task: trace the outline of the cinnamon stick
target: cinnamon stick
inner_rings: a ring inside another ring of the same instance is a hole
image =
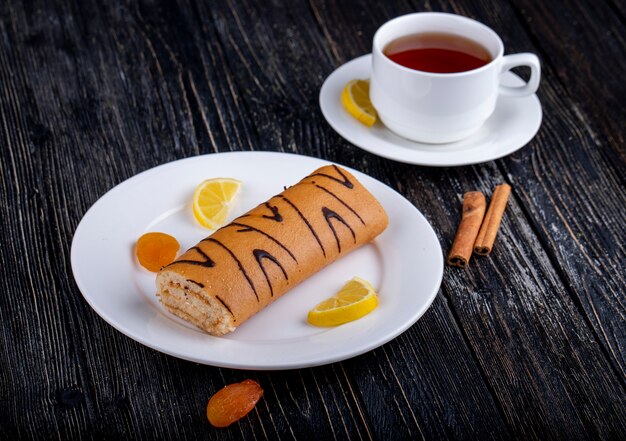
[[[489,207],[481,228],[474,244],[474,253],[485,256],[491,253],[499,228],[511,191],[511,187],[507,184],[502,184],[495,187]]]
[[[475,191],[464,193],[462,217],[453,243],[447,259],[448,264],[452,266],[466,267],[470,259],[473,249],[474,244],[484,217],[486,206],[485,196],[481,192]]]

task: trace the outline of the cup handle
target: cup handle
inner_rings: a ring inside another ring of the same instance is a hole
[[[523,86],[514,87],[506,86],[500,84],[499,89],[499,93],[503,95],[521,97],[535,93],[539,85],[541,73],[540,63],[538,58],[535,54],[529,53],[521,53],[519,54],[507,55],[503,57],[503,60],[501,70],[501,75],[513,68],[517,67],[528,66],[531,70],[531,74],[528,83]]]

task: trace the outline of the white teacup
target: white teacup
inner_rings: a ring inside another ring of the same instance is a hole
[[[412,140],[427,143],[446,143],[461,140],[479,129],[494,111],[498,94],[520,97],[532,94],[537,90],[540,79],[540,65],[538,57],[530,52],[504,56],[503,42],[492,29],[472,19],[448,13],[414,13],[392,19],[380,27],[374,36],[370,98],[381,120],[387,128],[401,136]],[[398,38],[414,34],[434,32],[459,35],[481,44],[491,55],[492,61],[481,67],[472,70],[455,73],[431,73],[407,68],[389,59],[383,52],[387,45]],[[532,71],[527,85],[519,87],[508,87],[500,84],[501,75],[512,68],[526,65]]]

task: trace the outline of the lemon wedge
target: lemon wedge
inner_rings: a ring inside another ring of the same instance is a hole
[[[240,181],[230,178],[212,178],[204,181],[196,187],[193,197],[193,213],[196,220],[205,227],[212,229],[216,229],[225,224],[228,216],[231,211],[242,184]]]
[[[369,80],[360,80],[356,79],[349,82],[344,88],[341,97],[342,104],[349,113],[359,121],[369,127],[371,127],[376,121],[377,117],[377,113],[370,100],[369,95],[369,88],[370,84]]]
[[[323,301],[308,313],[308,322],[313,325],[324,327],[340,325],[360,318],[368,314],[376,308],[378,304],[378,300],[376,292],[370,283],[358,277],[354,277],[353,279],[347,282],[335,296]]]

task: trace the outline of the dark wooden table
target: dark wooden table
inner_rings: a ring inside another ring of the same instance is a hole
[[[626,439],[625,210],[625,3],[611,0],[431,2],[236,1],[165,1],[31,0],[2,2],[0,6],[1,285],[0,310],[0,439],[107,439],[331,439]],[[182,157],[234,150],[262,150],[298,153],[335,161],[363,171],[397,189],[428,218],[447,252],[460,217],[459,198],[464,191],[478,189],[489,195],[496,184],[507,181],[514,189],[493,255],[475,259],[468,270],[446,268],[442,286],[433,306],[413,327],[392,342],[354,359],[318,368],[270,372],[238,371],[195,364],[153,351],[115,331],[88,306],[72,278],[69,255],[73,231],[88,208],[110,188],[141,171]],[[504,159],[469,167],[431,168],[403,164],[373,156],[344,141],[325,123],[318,106],[318,92],[325,77],[341,64],[369,51],[374,30],[393,16],[427,10],[454,12],[478,19],[499,32],[509,53],[533,51],[542,59],[543,79],[538,93],[545,113],[541,130],[527,146]],[[205,419],[206,399],[223,385],[247,378],[258,380],[266,396],[249,416],[226,430],[213,429]]]

